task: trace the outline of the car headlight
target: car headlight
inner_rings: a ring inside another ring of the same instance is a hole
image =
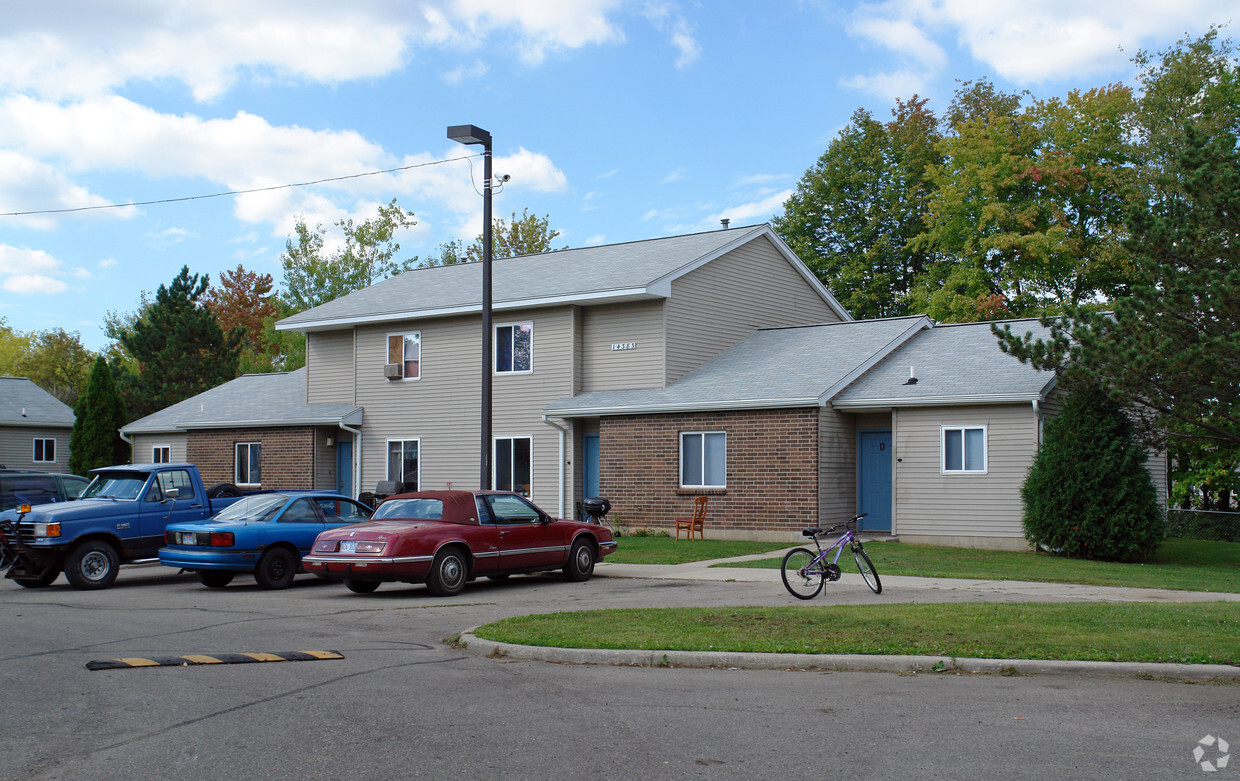
[[[49,523],[45,522],[39,522],[34,524],[34,533],[35,537],[43,538],[50,537],[59,537],[61,533],[60,528],[60,524],[56,522]]]

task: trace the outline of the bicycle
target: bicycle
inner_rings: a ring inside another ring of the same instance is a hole
[[[828,529],[819,528],[806,528],[801,534],[814,540],[817,553],[805,548],[795,548],[785,555],[781,568],[781,577],[786,588],[795,597],[805,600],[812,599],[820,593],[825,581],[838,581],[842,574],[837,562],[846,544],[850,548],[864,581],[875,594],[881,593],[882,587],[878,574],[855,533],[858,521],[868,514],[863,513]],[[819,543],[819,537],[829,535],[842,530],[843,534],[830,546],[824,550]],[[836,553],[831,562],[826,561],[832,550]]]

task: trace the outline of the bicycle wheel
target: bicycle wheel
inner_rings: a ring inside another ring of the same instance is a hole
[[[853,555],[862,576],[866,583],[873,592],[877,594],[881,593],[882,587],[878,574],[868,556],[860,545],[857,545],[852,548]]]
[[[781,576],[786,589],[795,597],[806,600],[815,597],[823,588],[823,570],[821,565],[814,562],[818,555],[806,548],[797,548],[788,552],[782,561]]]

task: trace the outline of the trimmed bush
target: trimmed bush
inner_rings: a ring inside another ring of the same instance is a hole
[[[1126,561],[1143,560],[1153,553],[1165,537],[1165,519],[1158,505],[1155,487],[1145,465],[1146,453],[1134,434],[1129,417],[1099,389],[1083,388],[1070,392],[1058,416],[1045,422],[1043,442],[1022,488],[1025,536],[1032,544],[1070,557]]]

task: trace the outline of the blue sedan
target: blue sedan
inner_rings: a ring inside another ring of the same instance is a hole
[[[203,585],[213,588],[225,587],[239,571],[252,573],[258,585],[266,590],[287,588],[301,569],[301,557],[308,552],[318,534],[337,527],[368,520],[372,511],[369,507],[339,494],[327,492],[278,492],[254,495],[241,499],[208,521],[170,524],[165,531],[165,546],[158,551],[161,564],[197,573]]]

